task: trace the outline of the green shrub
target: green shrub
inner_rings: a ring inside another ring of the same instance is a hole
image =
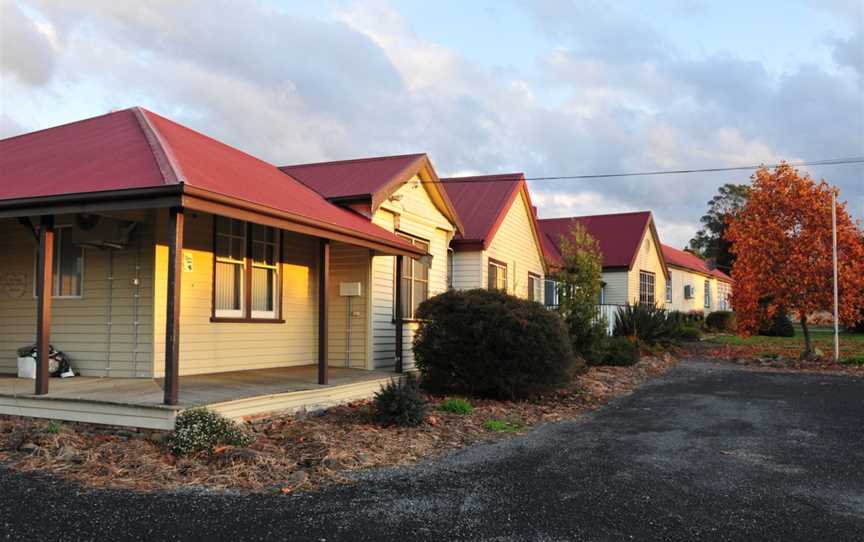
[[[734,332],[736,327],[736,322],[735,313],[731,311],[715,311],[708,314],[705,320],[706,327],[710,330],[721,332]]]
[[[438,406],[440,411],[458,414],[469,414],[473,411],[473,407],[469,401],[459,398],[452,398],[444,401]]]
[[[499,432],[515,433],[524,429],[524,424],[517,422],[495,419],[487,419],[484,423],[484,428],[490,431]]]
[[[633,365],[639,361],[640,357],[639,345],[624,336],[615,336],[609,338],[606,342],[606,346],[603,358],[603,365],[620,366],[628,366]]]
[[[796,334],[792,323],[784,310],[780,310],[778,309],[770,320],[770,321],[763,324],[759,331],[759,335],[781,337],[792,337]]]
[[[607,331],[608,327],[605,319],[596,320],[587,322],[573,318],[565,318],[572,346],[574,353],[586,360],[590,364],[595,360],[602,356],[605,348],[605,342],[608,336]]]
[[[174,430],[169,439],[169,445],[172,452],[176,455],[183,455],[201,452],[212,452],[217,445],[248,446],[255,438],[245,431],[235,422],[226,418],[215,412],[202,408],[196,408],[182,411],[177,417]]]
[[[677,332],[677,338],[687,341],[692,341],[699,340],[702,336],[702,331],[698,327],[690,325],[685,325],[680,328]]]
[[[46,428],[46,432],[53,434],[59,434],[61,429],[61,423],[52,419],[48,424]]]
[[[424,421],[427,415],[427,403],[420,393],[418,382],[413,373],[408,373],[402,378],[393,379],[374,396],[374,404],[378,421],[385,425],[396,425],[406,427],[418,426]]]
[[[680,325],[677,321],[668,317],[668,313],[664,309],[651,305],[629,304],[618,308],[614,328],[613,335],[629,338],[633,341],[639,341],[651,345],[670,342],[675,338],[676,332]]]
[[[414,339],[414,354],[416,363],[423,376],[423,386],[436,392],[489,397],[501,399],[521,399],[554,390],[569,380],[577,364],[562,317],[538,303],[517,298],[498,291],[476,289],[467,291],[448,291],[423,302],[416,313],[422,323]]]

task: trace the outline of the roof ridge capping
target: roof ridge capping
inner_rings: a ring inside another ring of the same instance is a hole
[[[631,211],[616,213],[608,213],[588,215],[579,215],[563,217],[537,218],[541,221],[566,220],[606,217],[646,214],[654,216],[651,210],[642,210],[640,211]]]
[[[409,153],[398,155],[390,155],[371,157],[366,157],[318,162],[288,164],[277,167],[282,170],[298,167],[320,167],[339,164],[366,162],[397,159],[412,157],[420,157],[426,155],[425,151],[420,153]]]
[[[150,120],[148,116],[150,112],[142,107],[135,106],[128,109],[135,117],[150,147],[163,178],[167,184],[183,184],[185,180],[182,169],[169,145],[156,127]]]

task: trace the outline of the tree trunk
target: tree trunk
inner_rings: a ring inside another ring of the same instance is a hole
[[[805,349],[802,357],[809,359],[814,354],[810,332],[807,323],[807,317],[802,311],[800,321],[801,324],[805,342]]]

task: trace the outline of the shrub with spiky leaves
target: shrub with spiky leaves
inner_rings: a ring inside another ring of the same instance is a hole
[[[406,427],[418,426],[426,419],[428,406],[420,391],[417,379],[413,373],[409,373],[401,378],[394,378],[373,397],[377,420],[384,425],[394,425]]]

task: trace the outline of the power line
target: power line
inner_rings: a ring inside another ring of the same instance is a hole
[[[694,169],[664,170],[602,174],[572,175],[537,177],[528,177],[524,179],[532,181],[578,180],[616,178],[644,176],[720,172],[752,170],[764,167],[771,168],[777,168],[780,164],[760,164],[755,165],[728,167],[721,167]],[[864,157],[852,157],[848,158],[839,158],[809,161],[785,162],[785,164],[795,167],[804,166],[835,165],[864,163]],[[478,180],[474,177],[461,178],[448,178],[447,183],[494,182],[512,182],[512,179],[492,179]]]

